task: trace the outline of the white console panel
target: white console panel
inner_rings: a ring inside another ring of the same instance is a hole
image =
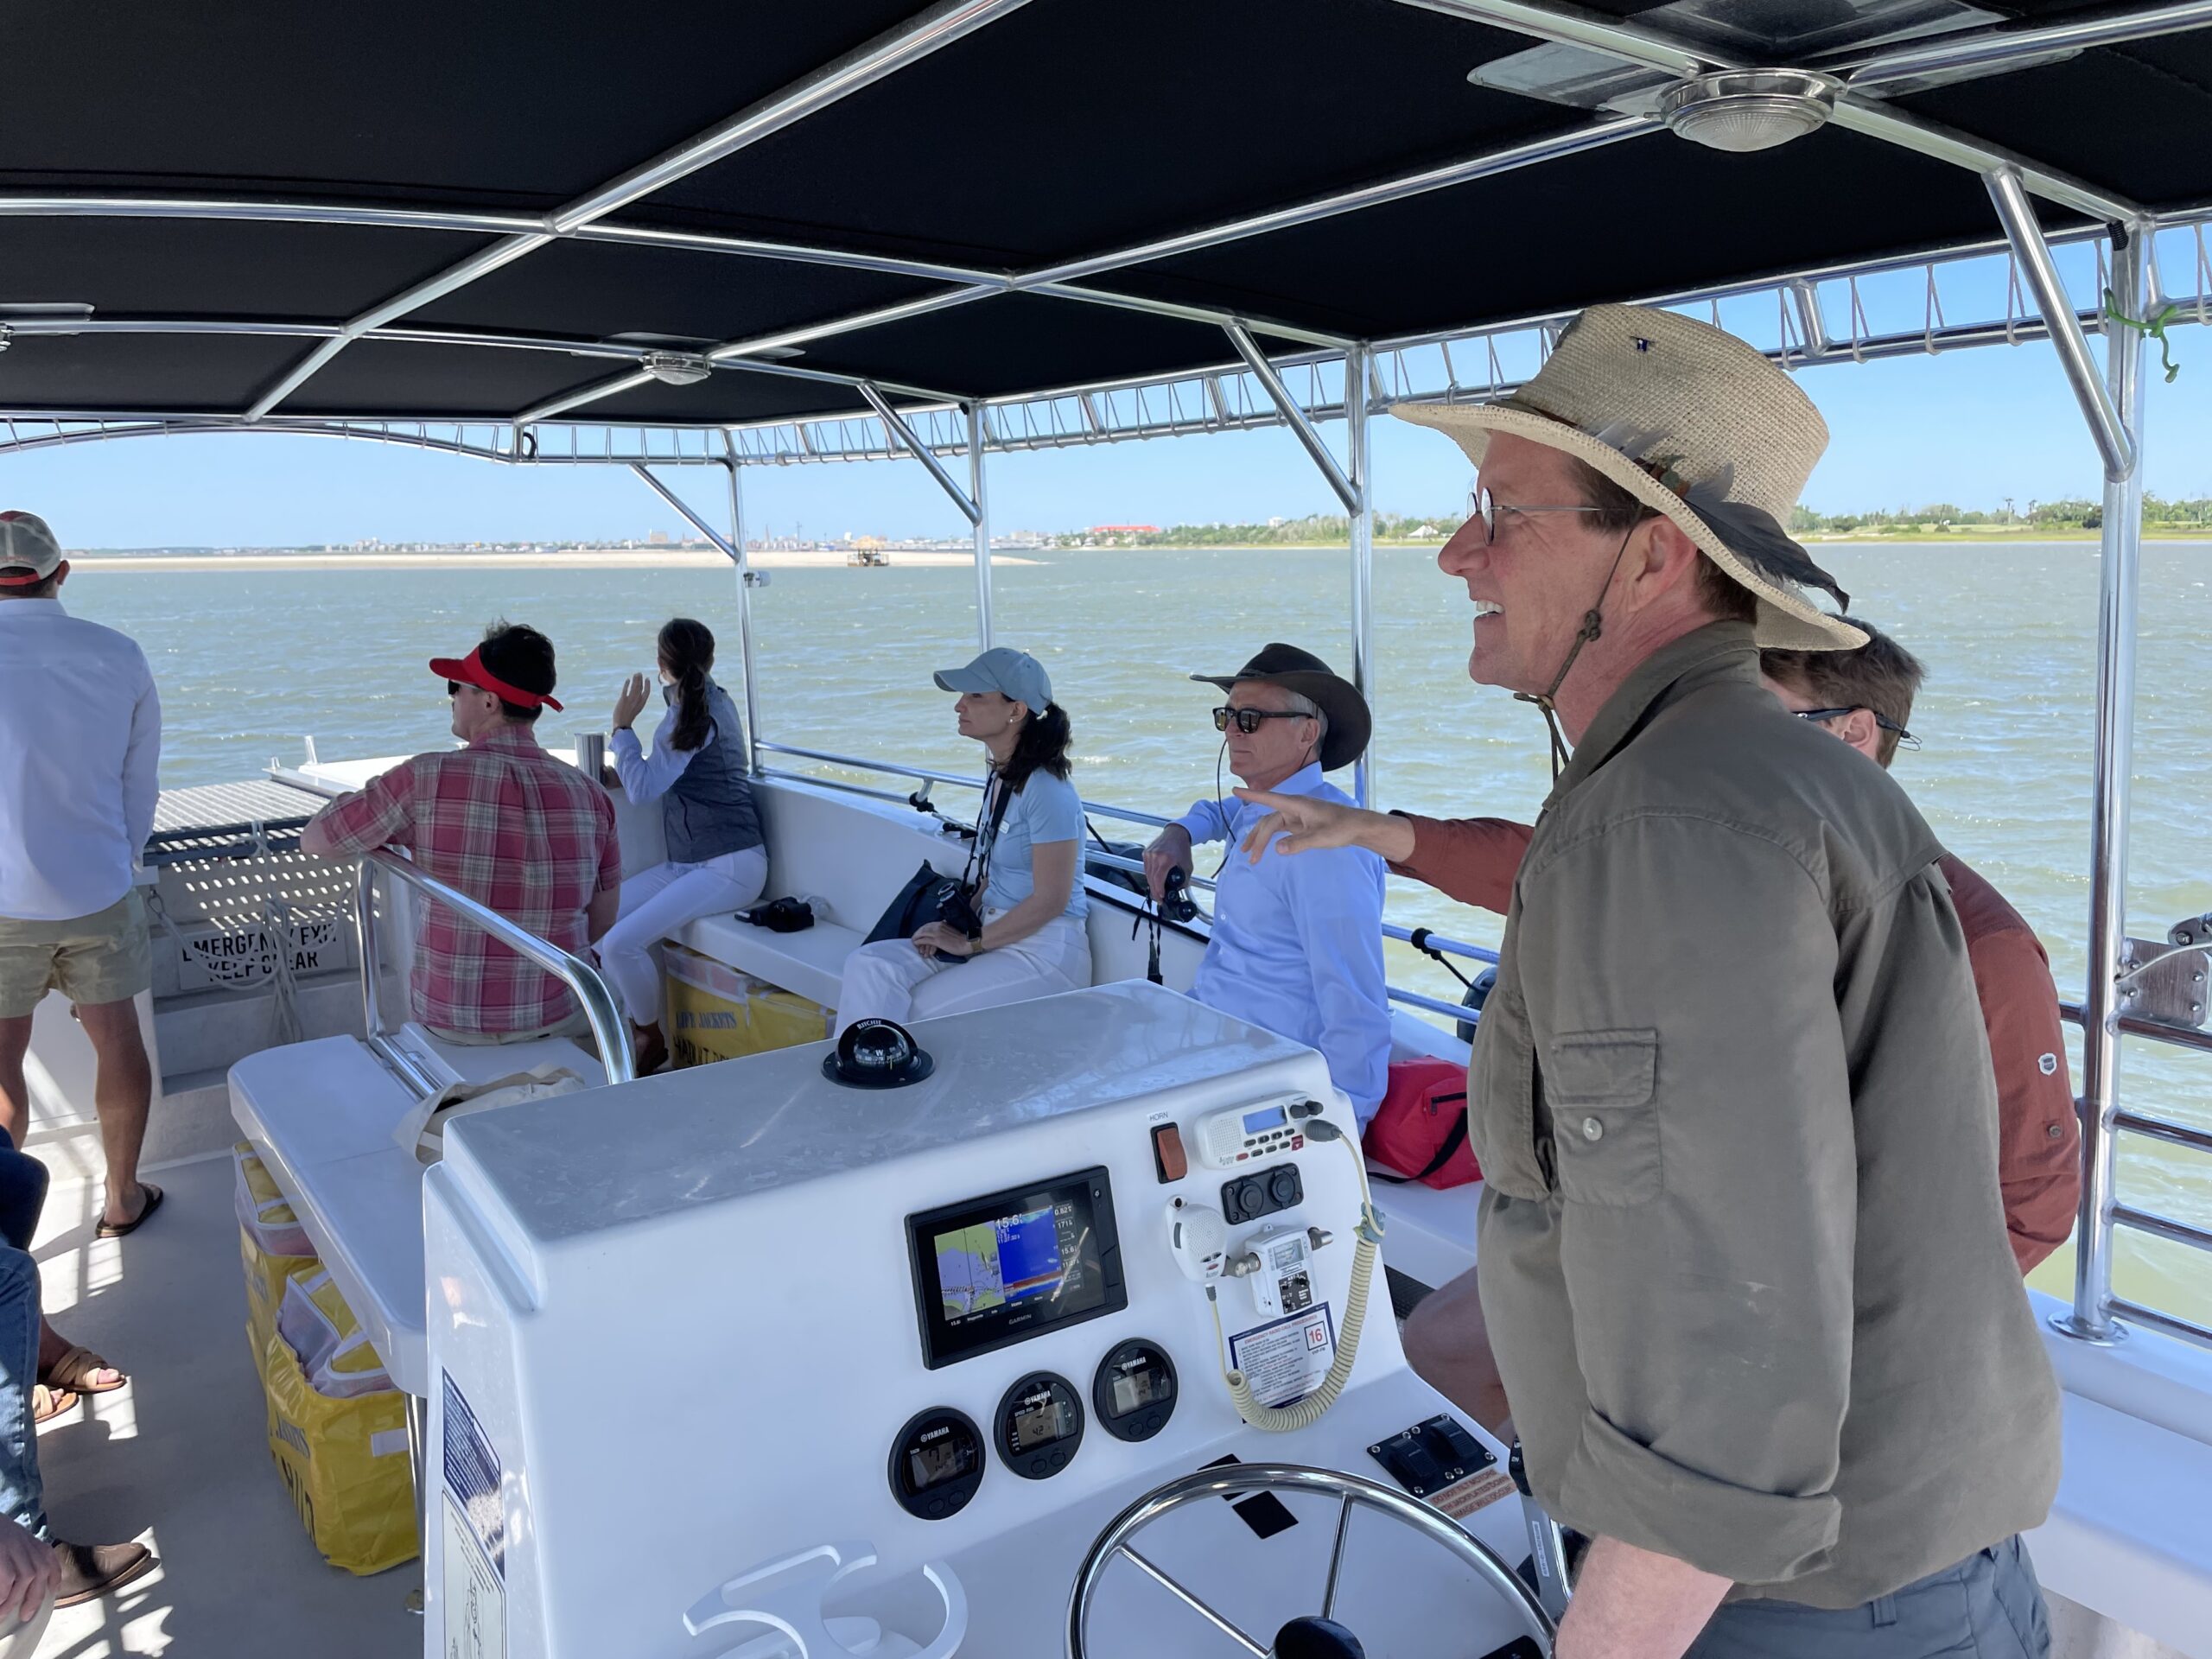
[[[758,1627],[686,1629],[685,1613],[751,1569],[823,1545],[872,1544],[878,1564],[844,1582],[845,1612],[876,1614],[810,1659],[936,1653],[938,1596],[919,1569],[948,1567],[965,1600],[966,1659],[1048,1659],[1062,1651],[1069,1590],[1090,1541],[1130,1498],[1217,1458],[1301,1463],[1390,1479],[1366,1447],[1450,1408],[1405,1368],[1379,1266],[1351,1386],[1318,1423],[1287,1434],[1245,1427],[1227,1396],[1205,1290],[1179,1272],[1166,1243],[1170,1198],[1219,1206],[1225,1173],[1200,1165],[1198,1121],[1218,1108],[1311,1096],[1351,1126],[1317,1054],[1154,987],[1134,982],[918,1025],[934,1075],[893,1092],[844,1089],[821,1075],[826,1045],[783,1051],[457,1121],[425,1185],[432,1407],[426,1522],[427,1655],[796,1656]],[[1127,1306],[927,1370],[906,1217],[1100,1166],[1107,1172]],[[1139,1536],[1138,1548],[1265,1646],[1285,1619],[1318,1611],[1338,1517],[1333,1502],[1287,1498],[1295,1525],[1263,1540],[1226,1502],[1209,1497]],[[1364,1511],[1353,1519],[1338,1611],[1375,1658],[1479,1659],[1517,1634],[1517,1619],[1433,1546]],[[1342,1144],[1309,1141],[1230,1172],[1297,1165],[1305,1198],[1293,1209],[1230,1228],[1231,1255],[1264,1228],[1317,1226],[1333,1236],[1312,1258],[1313,1314],[1341,1331],[1359,1210],[1357,1175]],[[1124,1560],[1109,1568],[1090,1652],[1160,1659],[1243,1650]],[[949,1519],[921,1519],[894,1497],[888,1474],[901,1428],[933,1406],[964,1412],[984,1440],[975,1496]],[[1018,1476],[990,1444],[1001,1396],[1036,1371],[1064,1377],[1083,1405],[1084,1431],[1063,1469],[1046,1479]],[[1094,1408],[1093,1378],[1109,1351],[1135,1338],[1165,1348],[1177,1371],[1173,1414],[1154,1438],[1129,1443],[1106,1432]],[[1476,1511],[1467,1524],[1509,1561],[1527,1554],[1519,1503],[1510,1495]],[[1156,1173],[1151,1128],[1170,1121],[1191,1152],[1188,1176],[1167,1185]],[[1249,1279],[1219,1287],[1230,1332],[1262,1325]]]

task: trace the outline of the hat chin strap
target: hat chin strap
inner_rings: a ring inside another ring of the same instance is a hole
[[[1585,645],[1600,638],[1603,626],[1601,607],[1629,543],[1643,519],[1625,535],[1601,585],[1596,603],[1587,611],[1550,685],[1541,693],[1514,692],[1515,700],[1535,704],[1541,712],[1547,722],[1550,740],[1553,782],[1556,784],[1571,756],[1556,711],[1554,698]]]

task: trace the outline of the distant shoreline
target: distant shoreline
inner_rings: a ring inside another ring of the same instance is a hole
[[[729,561],[719,552],[691,550],[644,552],[613,548],[525,553],[461,552],[441,553],[370,552],[71,556],[73,569],[87,571],[139,573],[334,569],[385,570],[531,569],[725,569]],[[2094,547],[2101,538],[2095,531],[2064,530],[2031,533],[1971,528],[1953,531],[1867,535],[1814,533],[1800,538],[1809,544],[1867,548],[1899,545],[1938,548],[1947,545],[1992,546],[2072,543]],[[1215,543],[1158,544],[1138,548],[1096,546],[992,552],[992,564],[1011,568],[1037,565],[1041,560],[1024,554],[1125,554],[1169,551],[1343,552],[1344,543],[1268,543],[1233,548]],[[750,564],[761,570],[850,568],[844,550],[759,550],[749,554]],[[890,569],[969,569],[974,563],[970,552],[951,550],[884,550]],[[2145,528],[2144,541],[2212,543],[2212,530]],[[1377,541],[1381,548],[1434,550],[1440,542]]]
[[[628,550],[568,550],[542,553],[264,553],[226,555],[72,556],[73,569],[117,572],[294,570],[336,569],[728,569],[731,563],[720,552],[690,550],[642,553]],[[772,550],[750,553],[748,561],[755,569],[848,568],[845,551]],[[887,552],[890,568],[969,567],[974,560],[967,551],[930,550]],[[994,564],[1027,565],[1036,561],[994,551]]]

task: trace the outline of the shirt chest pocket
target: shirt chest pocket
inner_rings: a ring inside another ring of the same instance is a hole
[[[1551,1116],[1560,1188],[1569,1202],[1629,1207],[1649,1202],[1663,1192],[1662,1157],[1656,1094],[1658,1033],[1647,1027],[1561,1033],[1545,1045],[1543,1084]]]

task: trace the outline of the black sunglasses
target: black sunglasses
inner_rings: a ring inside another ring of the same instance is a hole
[[[1288,711],[1266,711],[1249,708],[1236,709],[1222,706],[1212,709],[1213,722],[1217,732],[1227,732],[1232,718],[1241,734],[1247,735],[1255,734],[1263,721],[1274,719],[1308,719],[1313,716]]]
[[[1894,734],[1898,741],[1898,747],[1916,750],[1921,747],[1921,741],[1904,728],[1877,712],[1870,709],[1879,729]],[[1860,706],[1847,706],[1790,711],[1798,718],[1821,723],[1857,712]]]

